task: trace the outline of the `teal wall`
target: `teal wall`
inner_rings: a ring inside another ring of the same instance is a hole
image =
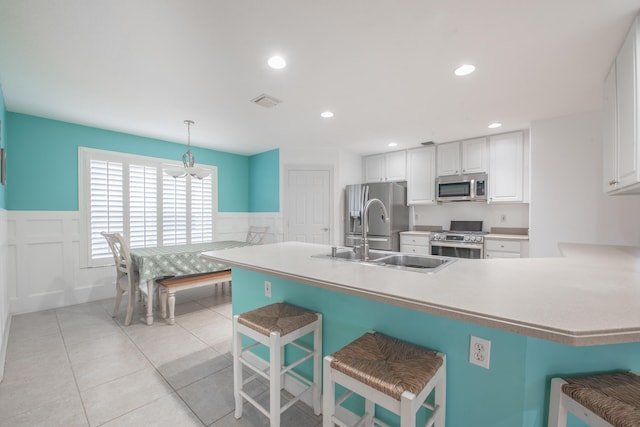
[[[569,373],[624,369],[640,370],[640,343],[589,347],[571,347],[398,307],[327,290],[245,270],[234,268],[233,313],[237,314],[278,301],[286,301],[323,313],[323,352],[326,356],[369,330],[374,330],[444,352],[447,356],[447,427],[489,426],[494,427],[545,427],[548,410],[548,389],[551,376],[560,373]],[[468,358],[470,334],[491,340],[491,365],[489,370],[470,364]],[[264,296],[264,280],[272,282],[272,299]],[[310,374],[310,367],[306,366],[305,373]],[[583,425],[572,421],[571,426]]]
[[[0,147],[6,148],[7,144],[7,126],[6,117],[7,115],[2,88],[0,85],[0,124],[1,128],[0,133]],[[0,185],[0,209],[6,209],[6,186]]]
[[[251,212],[279,212],[280,208],[279,203],[279,150],[275,149],[249,157],[249,208]]]
[[[7,178],[9,184],[6,190],[6,208],[10,210],[39,210],[72,211],[78,210],[78,146],[176,160],[181,159],[186,145],[41,118],[9,111],[7,115],[8,160],[9,164]],[[274,205],[271,201],[260,198],[250,201],[250,193],[268,191],[279,194],[278,151],[253,156],[256,160],[246,156],[192,147],[197,163],[218,166],[218,208],[220,212],[257,212],[270,211]],[[252,191],[250,180],[250,162],[256,163],[262,171],[268,171],[266,175],[261,171],[260,191]]]

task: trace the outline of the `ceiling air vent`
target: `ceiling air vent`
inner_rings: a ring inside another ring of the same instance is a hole
[[[266,108],[271,108],[277,105],[283,101],[266,94],[262,94],[257,97],[251,100],[251,102]]]

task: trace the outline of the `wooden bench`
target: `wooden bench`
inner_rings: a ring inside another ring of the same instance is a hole
[[[166,320],[166,308],[168,303],[169,313],[168,323],[172,326],[175,322],[175,293],[179,290],[184,290],[209,285],[230,282],[232,278],[231,269],[213,272],[201,273],[157,279],[156,282],[159,286],[162,318]]]

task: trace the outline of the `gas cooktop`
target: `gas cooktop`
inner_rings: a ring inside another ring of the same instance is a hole
[[[462,243],[470,243],[479,244],[483,242],[483,235],[489,233],[482,230],[483,221],[451,221],[450,230],[444,230],[444,231],[432,234],[431,239],[433,241],[446,241]]]

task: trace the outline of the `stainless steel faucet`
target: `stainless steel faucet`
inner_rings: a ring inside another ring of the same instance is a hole
[[[362,242],[360,246],[360,252],[361,260],[364,261],[368,260],[369,256],[368,231],[368,213],[369,209],[372,204],[377,203],[381,206],[383,213],[383,218],[382,218],[385,222],[389,222],[389,217],[388,213],[384,204],[381,200],[376,198],[373,198],[368,200],[363,210],[362,219],[363,217],[362,228]]]

